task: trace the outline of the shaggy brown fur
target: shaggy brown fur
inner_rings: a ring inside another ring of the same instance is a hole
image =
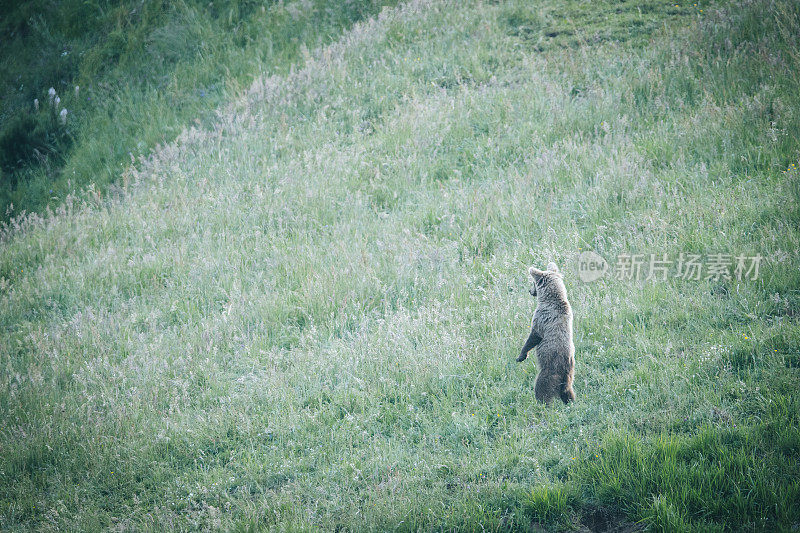
[[[534,313],[530,334],[517,361],[524,361],[531,349],[536,348],[539,370],[534,387],[536,399],[549,404],[554,397],[558,396],[565,404],[576,399],[573,388],[574,368],[575,363],[572,326],[573,317],[571,307],[568,301],[562,276],[555,263],[549,263],[546,272],[532,267],[528,270],[535,284],[530,290],[531,295],[537,297],[538,305]]]

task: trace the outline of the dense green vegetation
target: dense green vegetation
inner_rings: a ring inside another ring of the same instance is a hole
[[[55,212],[14,218],[0,236],[0,517],[1,529],[169,529],[528,530],[577,529],[630,531],[637,524],[658,531],[793,530],[800,522],[800,199],[800,4],[786,0],[707,4],[572,2],[414,0],[354,26],[333,44],[314,49],[292,70],[260,78],[211,116],[125,171],[107,194],[69,197]],[[525,280],[526,266],[559,263],[575,313],[576,403],[545,407],[532,398],[536,362],[515,363],[534,306]],[[764,256],[758,276],[688,279],[668,278],[578,280],[577,256],[590,248],[613,264],[620,254]]]
[[[301,63],[307,51],[327,42],[356,21],[375,14],[395,0],[311,0],[296,2],[217,0],[142,1],[136,0],[86,2],[82,0],[16,2],[12,0],[0,2],[0,33],[4,44],[0,53],[0,217],[62,204],[68,194],[88,188],[101,193],[119,178],[126,166],[158,145],[172,141],[188,123],[211,124],[216,108],[249,85],[256,75],[286,73],[294,63]],[[53,87],[60,102],[55,105],[47,93]],[[63,108],[68,110],[65,123],[57,116]]]

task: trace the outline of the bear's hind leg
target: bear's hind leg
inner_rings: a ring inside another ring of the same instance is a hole
[[[534,387],[535,396],[537,400],[548,405],[557,394],[557,390],[552,375],[547,374],[542,370],[537,376]]]
[[[561,400],[566,404],[577,399],[574,391],[571,387],[565,388],[560,394]]]
[[[560,397],[565,404],[575,400],[576,396],[573,388],[573,384],[574,368],[570,368],[567,372],[566,375],[561,383],[560,392]]]

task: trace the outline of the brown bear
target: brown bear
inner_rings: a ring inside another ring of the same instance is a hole
[[[573,318],[571,307],[568,301],[562,275],[555,264],[550,262],[545,272],[530,266],[529,273],[535,284],[530,290],[530,294],[538,299],[538,304],[533,316],[530,334],[517,360],[524,361],[531,349],[536,348],[539,372],[536,378],[534,390],[536,399],[547,404],[557,395],[565,404],[576,399],[573,388],[574,368],[575,362],[572,326]]]

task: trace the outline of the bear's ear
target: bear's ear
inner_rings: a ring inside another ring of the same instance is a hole
[[[544,272],[535,268],[535,267],[531,266],[529,269],[529,275],[535,280],[537,280],[541,278],[544,274]]]
[[[547,270],[550,271],[558,273],[559,271],[558,267],[557,266],[554,262],[549,262],[547,266]]]

